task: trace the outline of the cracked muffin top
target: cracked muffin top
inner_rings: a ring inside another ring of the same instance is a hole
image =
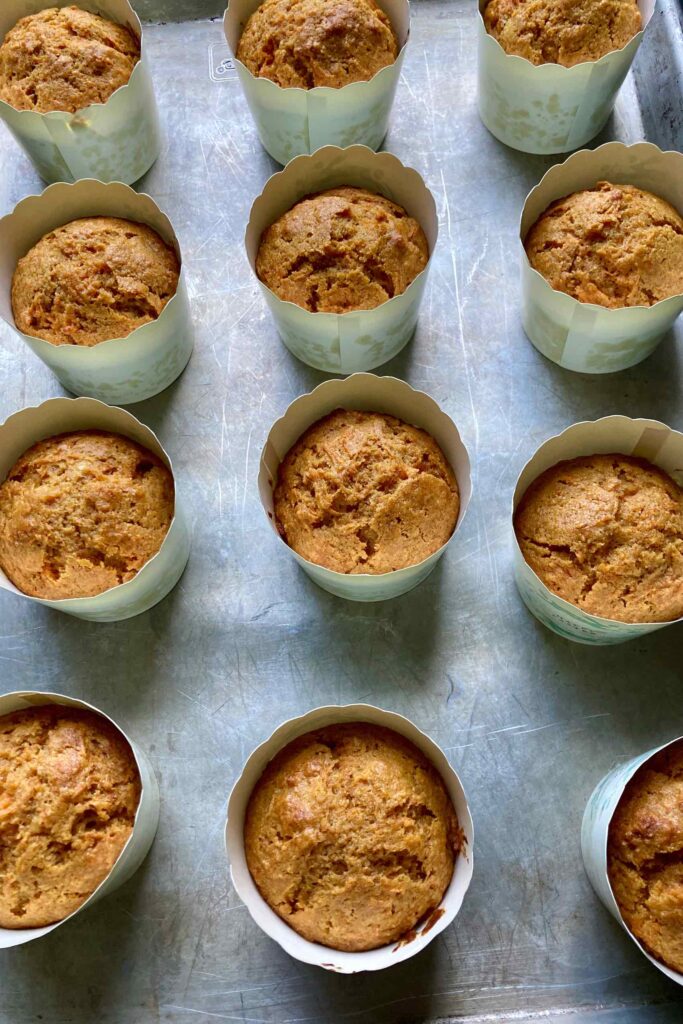
[[[353,310],[370,309],[403,292],[425,267],[429,258],[428,244],[421,227],[404,209],[381,195],[357,187],[339,187],[302,198],[262,234],[255,268],[259,277],[278,297],[313,312],[343,313]]]
[[[489,0],[484,11],[484,20],[487,32],[498,40],[503,49],[509,54],[523,57],[535,65],[553,63],[570,67],[586,61],[595,61],[611,51],[622,49],[642,28],[642,20],[636,0]]]
[[[115,90],[127,83],[140,55],[140,42],[127,27],[73,6],[59,8],[52,7],[22,18],[6,35],[0,49],[0,98],[18,110],[32,110],[42,113],[58,110],[74,113],[92,104],[105,102]]]
[[[93,596],[129,580],[157,553],[169,528],[174,512],[174,486],[171,472],[155,454],[126,437],[98,430],[86,430],[49,437],[35,444],[19,458],[0,487],[0,567],[15,586],[28,595],[50,600]]]
[[[571,194],[552,203],[527,233],[525,248],[531,266],[544,276],[554,289],[567,293],[580,301],[612,308],[631,306],[649,306],[665,298],[683,293],[683,218],[668,202],[653,194],[630,185],[616,185],[602,180],[592,188]]]
[[[247,864],[262,897],[284,921],[307,940],[340,950],[361,951],[380,947],[399,940],[437,907],[449,885],[463,838],[450,797],[439,773],[416,746],[392,730],[361,722],[332,725],[296,738],[274,757],[255,786],[247,806],[244,835]]]
[[[237,57],[253,75],[270,79],[281,87],[297,87],[305,89],[321,86],[339,88],[354,82],[370,80],[378,71],[394,62],[398,53],[398,44],[389,18],[373,0],[265,0],[249,18],[238,45]]]
[[[107,340],[126,337],[135,329],[157,318],[177,289],[180,268],[176,252],[150,226],[118,218],[102,216],[77,219],[55,229],[41,238],[17,264],[12,280],[11,297],[14,320],[19,330],[55,345],[72,344],[90,347]]]
[[[683,616],[683,490],[661,469],[644,460],[618,453],[580,457],[559,463],[542,474],[526,491],[513,519],[517,539],[526,562],[551,591],[590,614],[626,622],[667,622]]]
[[[456,477],[436,441],[426,432],[389,415],[339,409],[313,424],[292,447],[279,467],[274,503],[276,524],[283,538],[298,554],[312,562],[341,573],[381,574],[421,562],[440,548],[451,537],[457,522],[460,502]]]
[[[103,717],[84,710],[49,704],[0,717],[0,927],[16,929],[44,926],[64,919],[85,901],[109,873],[132,832],[141,792],[139,774],[132,750],[122,734]]]
[[[677,741],[657,754],[640,767],[626,787],[610,824],[607,855],[609,879],[619,908],[629,929],[651,955],[675,971],[683,973],[683,741]]]

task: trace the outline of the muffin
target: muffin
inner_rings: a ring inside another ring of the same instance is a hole
[[[291,742],[271,761],[254,788],[247,807],[244,834],[247,864],[260,894],[275,912],[303,938],[338,950],[364,951],[398,941],[438,906],[450,882],[463,839],[452,803],[439,773],[415,745],[392,730],[365,723],[336,724],[306,734]]]
[[[312,425],[294,445],[280,465],[273,498],[276,526],[287,544],[304,559],[340,573],[382,574],[421,562],[447,542],[456,527],[459,509],[459,493],[455,474],[435,440],[424,431],[386,414],[338,409]]]
[[[237,57],[254,76],[267,78],[282,87],[296,87],[306,89],[322,86],[340,88],[350,83],[370,80],[378,71],[394,62],[398,53],[398,43],[389,18],[373,0],[265,0],[254,12],[247,22],[238,44]]]
[[[524,0],[489,0],[484,11],[484,20],[487,32],[496,38],[506,53],[524,58],[535,65],[553,63],[570,67],[588,61],[596,61],[609,52],[621,49],[642,29],[642,21],[636,0]]]
[[[653,194],[630,185],[616,185],[601,180],[592,188],[574,193],[552,203],[531,228],[526,237],[525,248],[531,266],[543,276],[554,289],[567,293],[579,301],[611,308],[631,306],[650,306],[663,299],[683,293],[683,218],[668,202]]]
[[[0,567],[12,583],[25,594],[47,600],[90,597],[130,580],[160,548],[174,515],[174,486],[171,472],[155,454],[126,437],[98,430],[85,430],[49,437],[33,445],[17,461],[0,487]]]
[[[121,86],[126,84],[140,56],[140,42],[128,28],[74,6],[59,8],[52,7],[22,18],[6,35],[0,49],[0,98],[17,110],[31,110],[42,113],[59,110],[74,113],[92,104],[103,103]]]
[[[662,750],[640,768],[627,785],[610,824],[607,855],[609,880],[616,900],[627,927],[652,956],[673,970],[683,973],[683,741],[678,741]]]
[[[180,268],[176,252],[150,226],[114,217],[97,216],[74,220],[46,234],[18,262],[12,279],[11,300],[15,324],[23,332],[56,345],[72,344],[90,347],[107,340],[126,337],[137,328],[156,319],[177,289]]]
[[[0,718],[0,916],[0,927],[13,929],[40,927],[60,921],[79,908],[110,872],[132,832],[141,793],[141,783],[133,752],[124,737],[104,717],[82,710],[53,704],[19,711]]]
[[[292,302],[311,312],[344,313],[353,310],[370,309],[403,292],[426,266],[429,258],[429,247],[422,228],[404,209],[383,196],[361,188],[339,187],[305,197],[279,218],[262,235],[256,261],[257,276],[281,299]]]
[[[527,563],[551,591],[590,614],[625,622],[667,622],[683,616],[683,491],[664,471],[642,459],[616,453],[579,457],[557,464],[538,477],[527,490],[515,514],[514,526],[520,549]]]

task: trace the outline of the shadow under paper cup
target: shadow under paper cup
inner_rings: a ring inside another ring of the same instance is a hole
[[[372,369],[390,360],[407,344],[414,332],[438,233],[438,219],[434,199],[418,172],[404,165],[390,153],[375,153],[363,145],[346,148],[325,147],[311,156],[300,156],[270,178],[261,194],[253,203],[245,238],[248,259],[256,277],[256,262],[260,241],[264,231],[305,196],[338,186],[355,186],[381,194],[403,207],[422,227],[428,243],[430,256],[427,265],[402,293],[371,309],[342,313],[312,312],[279,297],[260,280],[259,285],[284,344],[298,358],[312,367],[331,373],[347,374]]]
[[[159,154],[161,143],[159,121],[140,19],[127,0],[79,0],[79,7],[128,27],[140,41],[141,53],[128,82],[120,87],[103,103],[92,104],[72,113],[57,111],[42,113],[32,110],[17,110],[0,99],[0,116],[33,163],[41,176],[46,182],[69,181],[90,177],[105,181],[135,182],[150,168]],[[62,8],[71,5],[72,0],[4,0],[0,12],[0,41],[21,18],[50,6]]]
[[[679,485],[683,487],[683,435],[658,421],[614,415],[594,421],[584,421],[572,425],[561,433],[548,439],[536,452],[524,468],[518,479],[513,496],[512,518],[529,487],[545,471],[563,461],[588,455],[618,453],[644,459],[668,473]],[[515,581],[521,596],[529,611],[544,625],[562,637],[588,645],[610,645],[637,638],[683,620],[632,623],[603,618],[586,612],[552,592],[541,580],[524,559],[513,527],[514,560],[513,564]]]
[[[442,750],[434,741],[403,716],[364,704],[320,707],[284,723],[250,755],[229,797],[225,839],[233,886],[257,925],[295,959],[333,971],[346,974],[383,969],[404,961],[422,950],[456,918],[470,883],[473,871],[473,826],[467,799],[461,782]],[[361,952],[341,951],[304,939],[272,910],[260,894],[248,869],[244,845],[244,824],[246,808],[255,785],[268,764],[279,751],[298,736],[333,724],[354,722],[370,723],[392,730],[410,740],[431,762],[443,780],[452,802],[464,837],[463,848],[456,859],[452,878],[439,906],[404,939],[377,949]]]
[[[125,405],[144,400],[166,389],[185,368],[193,348],[193,330],[180,248],[171,224],[150,196],[138,193],[123,183],[104,183],[93,180],[81,180],[73,184],[62,183],[51,185],[40,195],[27,197],[0,221],[0,314],[31,349],[55,374],[62,385],[72,392],[115,404]],[[154,229],[175,251],[180,263],[180,274],[176,291],[156,319],[137,328],[124,338],[106,340],[94,346],[69,344],[57,345],[20,331],[14,320],[11,299],[12,278],[18,261],[43,235],[72,220],[89,216],[112,216],[143,223]]]
[[[126,410],[105,405],[91,398],[57,398],[46,401],[39,406],[26,408],[10,416],[0,427],[0,484],[5,480],[9,471],[19,457],[39,440],[60,434],[79,430],[98,429],[126,436],[153,452],[168,468],[174,478],[175,490],[174,517],[158,552],[146,562],[133,578],[94,596],[56,600],[49,600],[26,595],[10,581],[0,569],[0,589],[13,593],[28,601],[61,611],[86,620],[107,622],[123,620],[144,612],[162,600],[178,582],[189,557],[190,536],[178,493],[177,482],[170,459],[154,433]]]
[[[408,0],[379,0],[379,5],[389,18],[398,41],[399,51],[395,62],[380,70],[368,82],[355,82],[339,88],[321,87],[306,89],[295,87],[284,88],[266,78],[254,76],[236,56],[240,38],[247,21],[263,0],[230,0],[224,19],[224,33],[233,57],[243,91],[264,147],[275,160],[282,164],[301,154],[309,154],[322,147],[330,145],[345,146],[361,144],[377,150],[386,135],[389,117],[400,74],[409,33],[410,14]]]
[[[54,704],[89,711],[105,719],[125,738],[132,750],[141,780],[141,792],[132,832],[115,863],[106,877],[86,900],[71,914],[59,921],[47,926],[21,929],[10,929],[0,928],[0,949],[7,949],[30,942],[50,933],[84,910],[97,900],[118,888],[130,878],[142,863],[152,844],[158,827],[160,800],[157,782],[148,758],[116,722],[97,708],[81,700],[57,693],[37,691],[17,691],[0,696],[0,717],[28,708]]]
[[[394,598],[414,588],[428,576],[452,541],[465,516],[472,491],[469,456],[456,426],[431,397],[392,377],[382,377],[363,373],[353,375],[343,380],[330,380],[293,402],[271,429],[261,455],[258,483],[261,500],[272,528],[282,545],[315,583],[328,592],[345,599],[366,602]],[[458,518],[452,535],[444,545],[420,563],[382,574],[347,574],[334,571],[309,561],[295,552],[280,535],[277,528],[273,503],[273,492],[277,483],[279,466],[291,448],[311,425],[337,408],[364,410],[392,415],[429,433],[439,445],[456,476],[460,499]]]

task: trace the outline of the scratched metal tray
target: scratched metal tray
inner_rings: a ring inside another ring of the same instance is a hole
[[[244,257],[241,241],[251,201],[275,167],[258,143],[216,19],[172,23],[172,18],[219,14],[216,1],[144,0],[142,14],[166,21],[146,28],[167,145],[143,184],[172,218],[184,249],[198,338],[191,364],[175,387],[132,410],[155,429],[171,453],[194,516],[194,546],[188,570],[176,591],[152,612],[120,624],[92,625],[0,595],[1,689],[46,688],[83,696],[119,720],[150,754],[162,784],[162,816],[158,838],[146,864],[124,888],[43,941],[5,953],[0,963],[0,1020],[124,1024],[216,1021],[379,1024],[414,1021],[560,1021],[577,1024],[672,1024],[683,1019],[683,994],[648,964],[592,894],[578,851],[580,818],[588,793],[610,765],[682,732],[680,626],[618,648],[585,648],[553,636],[525,612],[511,580],[509,506],[515,476],[540,441],[572,421],[621,411],[664,420],[682,430],[683,325],[641,366],[615,376],[582,379],[547,362],[526,342],[519,320],[517,221],[524,196],[553,161],[506,150],[481,127],[475,107],[474,0],[414,2],[412,35],[386,146],[421,170],[439,203],[441,236],[416,337],[402,355],[384,368],[433,394],[455,418],[474,458],[475,497],[458,540],[425,585],[397,601],[373,606],[343,603],[317,589],[278,548],[259,507],[255,481],[261,444],[271,423],[291,400],[324,378],[296,361],[280,344]],[[336,977],[294,962],[256,928],[230,888],[222,840],[226,795],[246,756],[280,721],[318,704],[361,700],[407,714],[446,748],[469,793],[477,836],[474,881],[458,919],[422,955],[376,976]],[[597,141],[648,139],[665,148],[681,148],[681,33],[676,0],[662,0],[608,128]],[[0,332],[0,417],[62,392],[49,371],[4,327]],[[0,215],[42,184],[5,131],[0,134]]]

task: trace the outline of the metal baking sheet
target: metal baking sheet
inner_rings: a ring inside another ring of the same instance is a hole
[[[595,783],[612,764],[682,732],[681,627],[672,627],[620,648],[584,648],[553,636],[526,613],[512,583],[509,510],[516,474],[540,442],[572,421],[621,411],[661,419],[682,430],[683,324],[641,366],[599,379],[572,375],[547,362],[526,341],[519,320],[517,223],[523,199],[553,159],[521,155],[498,144],[479,123],[475,102],[474,0],[419,0],[386,147],[422,171],[438,202],[441,236],[415,340],[384,369],[433,394],[454,417],[474,457],[474,498],[462,531],[432,576],[417,590],[388,604],[346,604],[317,589],[279,549],[260,508],[256,485],[259,453],[267,431],[289,402],[324,378],[296,361],[280,344],[248,267],[241,242],[251,201],[275,166],[261,149],[227,57],[218,20],[152,24],[146,29],[166,140],[160,160],[142,183],[171,217],[183,246],[197,330],[197,349],[183,377],[163,395],[133,408],[170,450],[194,521],[194,546],[187,572],[173,594],[148,614],[120,624],[91,625],[0,594],[1,689],[48,688],[83,697],[117,718],[150,754],[163,788],[159,836],[145,865],[124,888],[43,941],[7,952],[0,962],[1,1020],[129,1024],[237,1021],[253,1024],[373,1024],[440,1020],[585,1024],[673,1024],[683,1017],[683,993],[646,963],[594,896],[583,873],[579,849],[580,814]],[[469,793],[476,831],[475,879],[458,918],[421,956],[378,975],[336,977],[292,961],[254,926],[230,887],[222,838],[226,796],[246,756],[279,722],[320,703],[367,701],[406,714],[446,748]],[[601,141],[649,139],[666,148],[681,148],[680,27],[675,0],[663,0]],[[49,372],[4,326],[0,332],[0,416],[63,392]],[[42,184],[5,130],[0,135],[0,212]],[[163,20],[194,12],[194,4],[146,2],[145,14]]]

